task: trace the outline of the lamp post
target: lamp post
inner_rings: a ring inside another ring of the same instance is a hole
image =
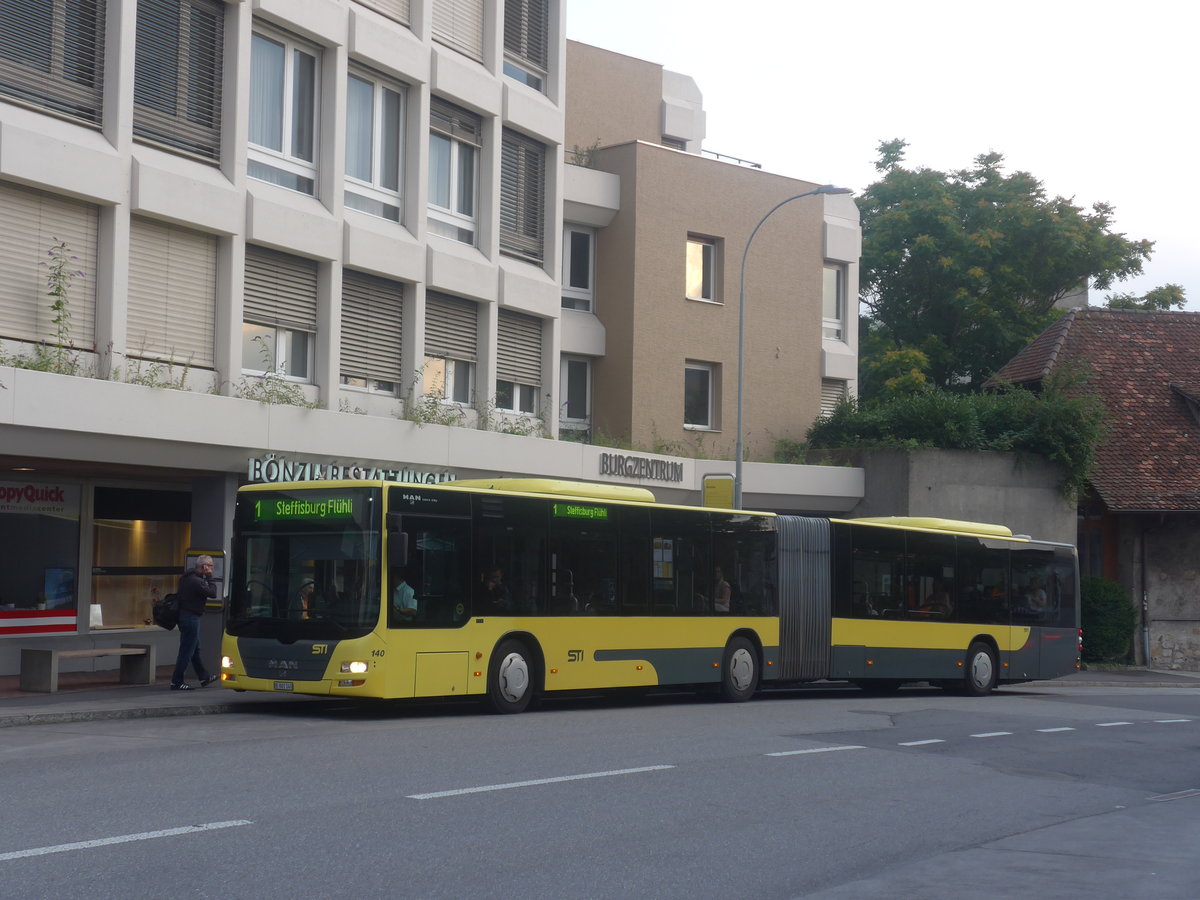
[[[853,193],[851,189],[827,184],[804,193],[789,197],[781,201],[762,216],[750,234],[744,249],[741,262],[739,290],[738,336],[737,405],[737,434],[735,448],[734,509],[742,509],[744,441],[743,413],[745,337],[745,277],[747,257],[754,238],[767,219],[783,206],[793,201],[816,195]]]

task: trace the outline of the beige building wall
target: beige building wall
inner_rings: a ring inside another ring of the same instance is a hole
[[[568,101],[565,106],[565,146],[567,150],[590,147],[598,141],[601,147],[634,140],[659,142],[662,136],[663,66],[574,41],[567,41],[566,66]]]
[[[643,143],[631,143],[599,151],[598,167],[621,175],[621,209],[611,225],[598,233],[596,311],[608,334],[605,358],[597,363],[594,382],[594,408],[597,432],[629,439],[635,447],[732,458],[736,439],[739,275],[742,252],[757,221],[781,199],[808,191],[817,185]],[[818,412],[821,375],[821,305],[824,197],[810,197],[780,209],[758,233],[747,265],[746,354],[744,411],[746,459],[771,459],[776,438],[800,439]],[[715,429],[684,428],[684,368],[689,359],[718,366]],[[685,253],[689,235],[711,238],[717,243],[717,303],[685,298]]]

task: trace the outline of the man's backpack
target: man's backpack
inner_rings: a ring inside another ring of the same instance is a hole
[[[179,614],[179,608],[178,603],[179,597],[177,593],[169,593],[153,603],[152,610],[152,617],[155,624],[167,630],[171,630],[175,628],[178,622]]]

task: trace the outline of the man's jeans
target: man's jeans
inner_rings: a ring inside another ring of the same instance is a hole
[[[171,681],[172,685],[184,683],[187,668],[190,662],[198,679],[203,680],[209,677],[201,659],[199,641],[199,629],[200,617],[189,613],[180,613],[178,624],[180,635],[179,651]]]

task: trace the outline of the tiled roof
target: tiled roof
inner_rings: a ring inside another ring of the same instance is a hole
[[[1002,368],[992,380],[1033,385],[1063,366],[1081,364],[1091,371],[1091,386],[1100,394],[1109,412],[1110,435],[1100,450],[1091,482],[1110,510],[1199,511],[1200,503],[1200,313],[1121,310],[1087,308],[1070,311],[1054,323]]]

